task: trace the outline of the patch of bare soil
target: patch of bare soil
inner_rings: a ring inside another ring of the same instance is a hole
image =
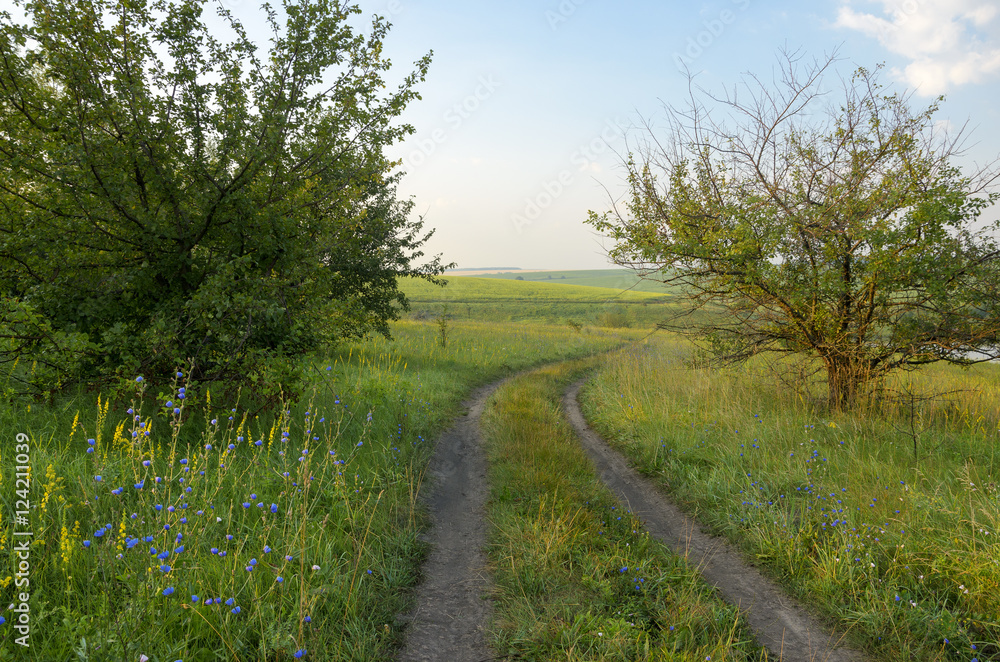
[[[471,662],[494,659],[486,641],[486,628],[491,617],[490,581],[483,549],[486,539],[485,503],[488,495],[487,462],[480,440],[479,420],[487,399],[497,387],[498,383],[476,390],[465,403],[469,412],[440,438],[428,469],[431,480],[432,493],[427,500],[432,524],[426,541],[431,545],[430,555],[423,568],[424,579],[418,589],[415,609],[404,618],[410,621],[405,644],[398,658],[402,662],[428,661]]]
[[[650,481],[639,475],[619,453],[611,448],[587,425],[576,399],[585,379],[568,388],[564,400],[564,408],[586,451],[596,466],[602,481],[643,521],[651,535],[688,559],[727,601],[743,609],[761,644],[785,662],[861,662],[866,658],[858,651],[847,646],[842,635],[826,625],[745,560],[734,548],[720,538],[703,533],[697,524],[663,496]]]

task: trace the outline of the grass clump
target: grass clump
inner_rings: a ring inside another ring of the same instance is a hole
[[[756,645],[737,609],[719,600],[684,561],[647,536],[638,519],[618,505],[599,480],[560,409],[560,396],[565,386],[589,364],[576,362],[534,371],[501,387],[482,418],[490,463],[491,497],[488,516],[492,524],[488,553],[496,587],[495,643],[498,653],[515,659],[558,660],[766,660],[766,653]]]
[[[922,373],[898,376],[886,389],[928,388],[958,393],[950,401],[924,402],[916,458],[909,409],[894,400],[849,414],[831,414],[776,380],[772,371],[759,361],[728,370],[691,367],[689,350],[681,342],[662,335],[647,344],[632,347],[607,362],[583,394],[585,412],[595,427],[705,523],[734,540],[803,598],[821,606],[845,628],[861,633],[877,657],[886,660],[1000,660],[1000,505],[997,488],[1000,462],[996,392],[1000,379],[998,366],[982,366],[972,371],[935,367]]]

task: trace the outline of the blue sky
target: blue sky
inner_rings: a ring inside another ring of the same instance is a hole
[[[925,107],[937,93],[948,95],[938,119],[973,128],[969,160],[987,161],[1000,153],[1000,102],[1000,2],[976,0],[832,0],[806,3],[774,0],[715,0],[710,3],[586,0],[510,0],[486,3],[467,0],[372,0],[359,3],[364,13],[385,15],[394,23],[385,47],[402,77],[427,50],[435,51],[427,80],[420,88],[423,99],[410,107],[403,118],[418,130],[407,142],[392,149],[407,171],[399,192],[416,200],[416,209],[437,232],[427,248],[462,267],[597,268],[608,266],[602,239],[583,223],[589,209],[604,210],[625,192],[619,163],[628,143],[642,137],[633,127],[646,118],[655,124],[663,118],[663,103],[683,103],[688,83],[678,64],[683,60],[696,75],[700,85],[715,90],[735,84],[746,70],[769,77],[780,48],[801,49],[808,56],[823,57],[837,49],[842,60],[836,71],[846,77],[856,67],[886,63],[885,81],[900,91],[914,91],[913,106]],[[234,13],[252,27],[260,13],[255,0],[225,0]]]

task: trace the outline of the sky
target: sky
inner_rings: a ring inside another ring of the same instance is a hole
[[[398,193],[415,201],[414,213],[436,230],[425,250],[463,268],[588,269],[610,267],[606,252],[611,244],[584,223],[589,210],[604,211],[627,193],[621,164],[629,149],[643,140],[646,124],[661,139],[665,105],[684,105],[688,89],[687,69],[700,87],[716,92],[736,84],[747,71],[769,79],[781,50],[800,51],[805,58],[823,58],[837,52],[832,84],[859,67],[885,66],[884,81],[894,90],[912,93],[912,106],[923,109],[942,93],[947,97],[936,117],[950,127],[969,126],[968,154],[958,163],[966,169],[998,157],[1000,144],[995,127],[1000,125],[1000,0],[816,0],[715,0],[708,2],[625,0],[509,0],[490,2],[467,0],[360,0],[364,15],[382,14],[393,22],[384,47],[400,78],[413,69],[412,62],[433,50],[428,79],[417,88],[421,95],[400,118],[417,129],[407,141],[388,150],[405,171]],[[257,0],[221,0],[252,32],[264,28]]]

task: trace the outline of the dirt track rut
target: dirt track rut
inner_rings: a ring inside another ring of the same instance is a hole
[[[424,580],[418,589],[416,608],[406,617],[410,621],[405,645],[397,659],[403,662],[438,660],[452,662],[474,662],[493,659],[484,635],[492,612],[488,597],[490,582],[483,549],[486,538],[485,504],[489,489],[486,477],[487,463],[480,439],[479,420],[487,399],[498,386],[499,382],[476,390],[465,403],[469,412],[439,438],[428,472],[433,482],[432,492],[427,502],[432,524],[427,540],[431,546],[431,552],[423,568]]]
[[[842,635],[829,628],[742,558],[728,543],[702,532],[697,524],[661,495],[654,485],[635,471],[621,454],[612,449],[587,424],[576,400],[584,380],[571,386],[564,396],[564,408],[587,453],[595,464],[601,479],[644,523],[652,536],[689,560],[709,583],[714,584],[725,599],[743,609],[761,644],[785,662],[861,662],[866,659],[859,652],[843,645]]]

